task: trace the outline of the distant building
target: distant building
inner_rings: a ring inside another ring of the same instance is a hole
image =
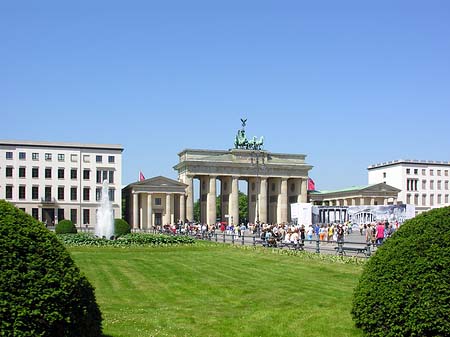
[[[369,184],[384,183],[391,185],[401,190],[398,197],[398,201],[407,204],[411,204],[415,205],[417,213],[436,207],[448,205],[450,192],[449,187],[449,178],[450,162],[441,161],[409,160],[397,160],[376,164],[368,166],[368,178]]]
[[[123,190],[123,196],[125,203],[125,220],[136,229],[152,229],[155,227],[177,223],[180,221],[185,221],[183,209],[187,185],[178,181],[161,176],[158,176],[141,181],[129,184]]]
[[[374,206],[379,205],[396,205],[398,202],[398,193],[401,191],[397,188],[383,183],[378,183],[365,186],[355,186],[343,189],[330,191],[312,191],[308,192],[309,201],[314,205],[335,206],[351,206],[370,205]]]
[[[107,180],[109,184],[109,196],[113,206],[114,218],[121,218],[121,192],[122,158],[123,148],[119,145],[24,141],[0,140],[0,199],[5,199],[34,217],[50,226],[63,219],[71,219],[78,227],[85,226],[94,226],[96,222],[96,211],[99,205],[103,180]]]

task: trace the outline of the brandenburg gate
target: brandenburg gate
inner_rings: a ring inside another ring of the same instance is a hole
[[[242,129],[238,131],[235,142],[235,148],[228,150],[204,150],[186,149],[179,153],[179,163],[173,167],[178,173],[178,180],[187,185],[186,194],[180,197],[180,218],[193,222],[194,216],[194,179],[198,179],[200,188],[199,194],[201,219],[202,223],[212,224],[216,223],[216,197],[219,192],[221,204],[222,221],[228,221],[236,225],[239,221],[239,180],[245,180],[248,184],[248,218],[251,223],[285,223],[290,221],[290,203],[307,203],[307,192],[308,172],[312,167],[305,162],[306,155],[300,154],[294,154],[272,153],[261,149],[264,139],[259,140],[254,137],[250,141],[246,139],[244,129],[246,120],[242,120]],[[221,181],[219,191],[217,191],[217,180]]]

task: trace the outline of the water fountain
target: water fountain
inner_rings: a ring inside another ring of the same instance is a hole
[[[112,204],[109,198],[109,192],[108,181],[104,179],[101,195],[101,204],[97,211],[96,223],[95,228],[95,235],[99,237],[104,237],[110,240],[114,235],[114,218],[112,208]]]

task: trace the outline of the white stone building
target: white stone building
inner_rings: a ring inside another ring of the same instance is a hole
[[[384,182],[401,190],[398,195],[398,201],[402,203],[415,205],[417,213],[428,210],[432,208],[444,206],[449,204],[449,180],[450,162],[441,161],[409,160],[396,160],[372,165],[368,167],[368,183],[372,184]]]
[[[70,219],[79,227],[94,226],[96,221],[96,211],[99,205],[103,180],[107,180],[115,218],[121,218],[121,204],[122,146],[109,144],[91,144],[71,143],[0,140],[0,199],[5,199],[34,217],[50,226],[63,219]]]

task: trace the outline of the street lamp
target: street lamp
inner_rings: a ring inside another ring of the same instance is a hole
[[[255,203],[256,201],[256,222],[258,230],[258,234],[260,230],[259,211],[259,206],[260,184],[260,180],[259,173],[260,169],[264,170],[266,167],[266,153],[260,150],[256,150],[251,152],[250,158],[251,162],[251,165],[256,167],[257,193]]]

